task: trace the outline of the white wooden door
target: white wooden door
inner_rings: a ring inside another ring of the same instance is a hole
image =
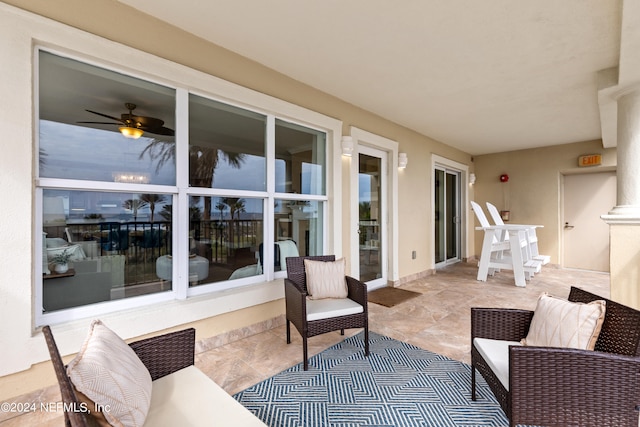
[[[609,212],[616,203],[616,176],[615,172],[564,175],[563,238],[563,267],[608,272],[609,268],[609,226],[599,217]]]

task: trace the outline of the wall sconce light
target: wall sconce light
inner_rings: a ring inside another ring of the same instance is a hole
[[[403,169],[406,168],[408,161],[407,153],[401,152],[399,153],[398,154],[398,167]]]
[[[353,137],[349,136],[343,136],[341,145],[342,147],[342,155],[344,156],[351,157],[354,149]]]
[[[469,178],[469,184],[474,185],[476,181],[476,177],[475,173],[470,173]]]
[[[135,127],[125,126],[121,126],[123,127],[119,127],[119,131],[121,132],[123,136],[128,137],[126,138],[136,139],[140,138],[143,134],[144,132],[140,129]]]

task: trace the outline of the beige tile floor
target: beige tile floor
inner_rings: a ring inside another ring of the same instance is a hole
[[[512,307],[533,309],[539,295],[545,291],[553,295],[564,297],[568,295],[570,286],[577,286],[605,297],[609,297],[609,274],[603,273],[546,267],[522,288],[514,287],[513,275],[505,270],[483,283],[476,280],[477,267],[475,263],[459,263],[438,271],[434,275],[408,283],[402,287],[423,294],[392,308],[369,304],[370,330],[467,363],[470,361],[470,307]],[[196,365],[232,395],[299,362],[302,358],[301,339],[296,330],[292,328],[292,344],[286,345],[284,325],[196,355]],[[62,417],[54,414],[34,413],[0,421],[0,427],[21,426],[56,426],[63,425]],[[309,339],[309,352],[311,356],[344,339],[339,332],[333,332]],[[55,402],[61,399],[56,385],[34,394],[44,402]],[[347,335],[357,334],[358,330],[346,331]]]

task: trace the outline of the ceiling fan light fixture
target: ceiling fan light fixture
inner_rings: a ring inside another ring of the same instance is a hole
[[[136,139],[140,138],[144,133],[141,129],[133,127],[125,126],[120,126],[119,129],[123,136],[128,137],[126,138]]]

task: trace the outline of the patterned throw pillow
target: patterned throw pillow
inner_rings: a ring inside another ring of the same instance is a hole
[[[345,277],[345,261],[343,257],[337,260],[328,262],[304,259],[307,289],[310,299],[341,298],[346,298],[348,294],[348,290]]]
[[[598,300],[587,304],[583,303],[573,302],[550,296],[545,292],[539,297],[527,337],[521,341],[523,345],[532,346],[541,346],[571,348],[593,350],[604,320],[606,305],[605,300]]]
[[[91,323],[88,335],[83,344],[80,351],[67,367],[67,373],[76,389],[85,395],[101,408],[105,417],[110,424],[118,426],[143,426],[150,406],[152,385],[151,377],[147,369],[132,349],[116,334],[108,328],[99,320],[95,320]],[[88,409],[93,412],[95,408],[90,406]]]

